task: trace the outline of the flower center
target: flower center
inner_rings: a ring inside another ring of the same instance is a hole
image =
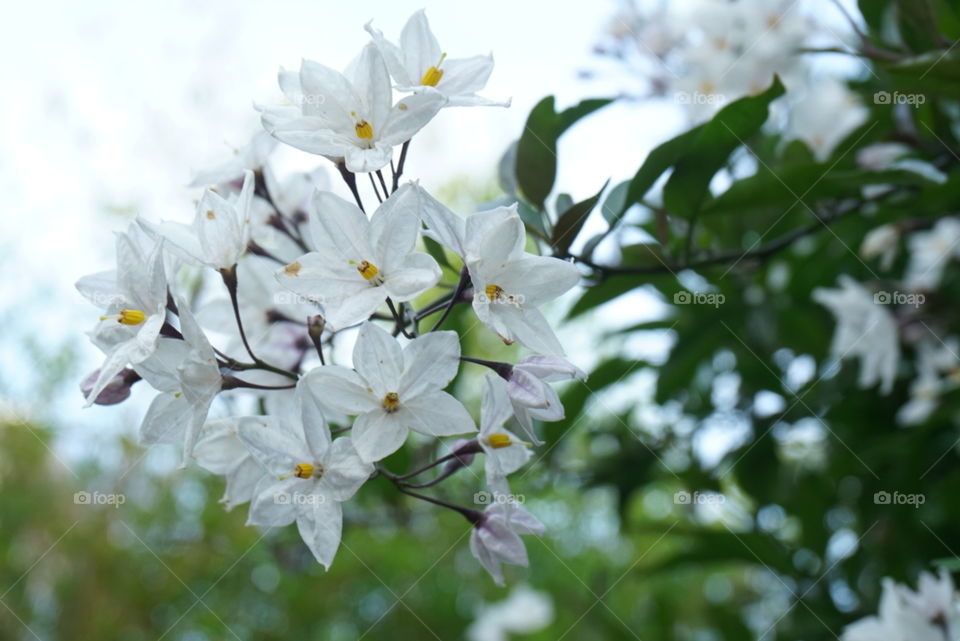
[[[444,71],[440,68],[447,54],[443,53],[435,66],[430,66],[421,79],[421,85],[426,86],[436,87],[442,78],[444,73]]]
[[[355,130],[357,137],[366,140],[371,140],[373,137],[373,126],[365,120],[359,118],[355,112],[351,112],[351,115],[356,119]]]
[[[495,433],[489,435],[486,439],[488,444],[495,449],[500,449],[512,445],[513,443],[509,436],[503,433]]]
[[[484,291],[487,298],[492,301],[500,299],[504,294],[503,288],[498,285],[492,284],[486,286]]]
[[[314,474],[315,469],[314,465],[307,463],[300,463],[295,466],[294,470],[294,474],[297,478],[306,479],[311,478]]]
[[[358,270],[365,280],[372,280],[378,275],[379,269],[373,264],[365,260],[356,265]]]
[[[388,413],[392,413],[396,411],[399,405],[399,395],[395,392],[390,392],[385,395],[382,402],[382,406]]]
[[[118,314],[106,316],[101,316],[99,320],[115,320],[121,324],[132,326],[138,325],[144,322],[146,318],[145,312],[138,310],[126,310],[121,310]]]

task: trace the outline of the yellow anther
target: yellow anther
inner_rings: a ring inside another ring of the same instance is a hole
[[[379,271],[375,265],[367,261],[361,261],[356,267],[365,280],[372,280],[378,275]]]
[[[210,220],[212,220],[216,218],[215,212],[212,210],[207,210],[205,213],[206,218]]]
[[[500,298],[504,295],[504,291],[502,287],[495,285],[491,284],[486,286],[484,291],[487,299],[492,301]]]
[[[508,435],[504,433],[495,433],[489,435],[486,439],[489,445],[495,449],[498,449],[510,446],[514,443]]]
[[[431,66],[424,74],[421,80],[421,85],[426,86],[436,87],[442,78],[444,73],[444,71],[440,68],[447,54],[443,53],[435,66]]]
[[[146,318],[146,314],[142,311],[138,310],[121,310],[118,314],[109,316],[101,316],[99,320],[116,320],[118,323],[131,326],[138,325],[144,322]]]
[[[364,120],[357,123],[355,126],[356,135],[362,139],[368,139],[368,140],[373,138],[373,128],[368,122]]]
[[[304,479],[308,479],[312,477],[315,469],[313,465],[309,463],[298,463],[295,468],[294,475],[298,478]]]
[[[389,413],[396,411],[399,405],[399,398],[398,394],[394,392],[391,392],[386,394],[382,402],[383,408]]]
[[[296,277],[299,273],[301,269],[302,265],[299,261],[295,261],[283,267],[284,274],[291,277]]]

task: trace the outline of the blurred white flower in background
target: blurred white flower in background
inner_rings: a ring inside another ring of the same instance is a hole
[[[483,607],[475,620],[467,630],[467,638],[471,641],[506,641],[514,634],[528,634],[544,629],[552,623],[555,615],[552,598],[545,592],[537,591],[521,584],[512,589],[507,599]]]
[[[921,574],[916,592],[888,578],[884,580],[878,615],[864,618],[848,626],[843,633],[842,641],[942,641],[956,639],[960,631],[960,605],[952,579],[946,571],[942,570],[937,578],[927,572]]]

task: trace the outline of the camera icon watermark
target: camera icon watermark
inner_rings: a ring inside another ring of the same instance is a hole
[[[79,491],[74,493],[73,500],[74,504],[78,505],[99,506],[107,505],[112,506],[117,509],[126,502],[126,498],[124,494],[120,493],[107,493],[97,492]]]
[[[487,506],[497,504],[512,504],[516,505],[525,503],[525,495],[519,494],[496,494],[484,491],[480,491],[474,494],[474,504]]]
[[[275,504],[280,505],[296,505],[300,506],[321,505],[326,503],[326,496],[321,494],[294,492],[296,493],[276,493],[273,498]]]
[[[881,305],[908,305],[917,308],[925,303],[925,297],[923,293],[903,292],[895,291],[891,292],[883,291],[879,291],[874,294],[874,303]]]
[[[875,505],[906,505],[918,508],[925,503],[926,499],[925,495],[921,493],[902,493],[898,491],[891,492],[882,490],[875,493],[873,499]]]
[[[710,492],[702,493],[698,491],[692,492],[681,490],[674,493],[674,504],[681,505],[723,505],[726,501],[726,496],[720,493]]]
[[[683,291],[674,293],[673,300],[674,305],[707,305],[716,308],[725,303],[725,296],[720,293],[710,293]]]
[[[712,93],[708,93],[697,91],[692,92],[676,92],[673,97],[677,103],[683,105],[699,105],[722,106],[726,104],[728,100],[724,94]]]
[[[881,105],[897,105],[904,104],[917,107],[926,103],[926,96],[923,94],[907,94],[896,91],[892,92],[882,91],[874,93],[874,104]]]

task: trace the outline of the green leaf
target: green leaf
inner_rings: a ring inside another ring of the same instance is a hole
[[[557,160],[557,139],[575,122],[611,102],[611,99],[587,99],[557,114],[553,96],[548,96],[540,101],[533,109],[528,117],[517,147],[515,164],[517,180],[520,190],[526,199],[540,210],[544,210],[545,200],[552,190],[556,178]]]
[[[558,127],[557,136],[560,135],[579,120],[599,109],[613,102],[613,99],[605,98],[594,98],[592,99],[586,99],[575,105],[566,109],[559,114],[558,119]]]
[[[452,270],[455,270],[450,264],[445,252],[442,246],[431,238],[426,236],[422,236],[425,247],[430,256],[434,258],[441,267],[446,267]]]
[[[610,190],[605,198],[601,208],[601,213],[611,228],[617,225],[619,221],[625,213],[628,208],[626,202],[631,181],[623,181]]]
[[[664,188],[664,205],[671,214],[689,219],[697,214],[704,199],[708,196],[710,183],[715,174],[725,165],[730,154],[758,131],[767,119],[770,103],[784,94],[785,88],[776,76],[773,83],[764,93],[739,99],[721,109],[713,119],[704,125],[678,161]]]
[[[570,246],[576,238],[609,182],[608,180],[595,195],[587,199],[571,205],[560,215],[554,227],[551,242],[558,256],[566,256]]]
[[[652,150],[629,183],[624,201],[619,211],[615,212],[614,220],[619,221],[630,207],[641,202],[646,194],[653,186],[659,177],[676,163],[699,135],[702,125],[663,143]]]
[[[557,165],[556,150],[558,123],[558,117],[554,108],[554,96],[548,96],[540,101],[533,109],[529,115],[518,143],[516,158],[516,174],[519,187],[525,198],[539,209],[543,211],[545,199],[552,189],[555,179]]]

